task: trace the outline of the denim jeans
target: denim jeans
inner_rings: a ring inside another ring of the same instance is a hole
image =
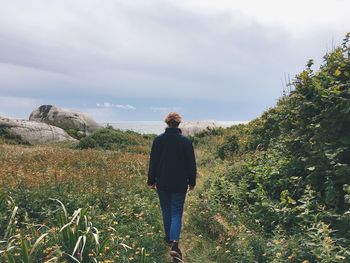
[[[181,231],[182,221],[183,210],[186,194],[187,193],[181,193],[169,192],[157,189],[158,197],[159,195],[161,209],[162,211],[163,223],[166,237],[171,241],[175,240],[179,240]]]

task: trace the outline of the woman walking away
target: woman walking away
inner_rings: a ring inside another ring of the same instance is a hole
[[[182,223],[183,209],[187,190],[193,190],[196,184],[196,163],[194,151],[192,143],[189,139],[182,135],[182,130],[178,128],[181,121],[181,117],[177,112],[172,112],[167,115],[165,121],[168,126],[163,133],[157,136],[153,142],[150,156],[148,176],[148,184],[152,189],[156,189],[159,197],[162,214],[165,233],[165,242],[171,247],[170,254],[173,258],[182,260],[182,254],[179,245],[179,241]]]

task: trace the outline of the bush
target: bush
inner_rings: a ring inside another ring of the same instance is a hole
[[[86,136],[84,133],[78,130],[74,129],[69,129],[65,131],[72,137],[78,140],[80,140]]]
[[[222,160],[226,158],[224,157],[231,155],[236,152],[239,148],[238,137],[235,135],[231,135],[225,138],[225,142],[219,147],[218,151],[218,155]]]
[[[114,150],[123,149],[129,146],[131,146],[140,144],[144,144],[148,141],[143,136],[135,132],[129,131],[125,131],[117,130],[110,127],[98,130],[90,135],[89,135],[84,138],[82,138],[76,148],[84,149],[91,148],[99,148],[107,150]]]
[[[30,144],[22,139],[20,136],[12,134],[4,127],[0,127],[0,143],[15,144]]]
[[[258,118],[243,126],[228,129],[214,140],[207,140],[209,145],[216,145],[216,152],[208,152],[212,158],[218,157],[223,160],[216,163],[216,167],[211,168],[212,174],[206,183],[192,213],[193,217],[205,211],[208,216],[218,213],[232,226],[234,237],[225,246],[230,246],[225,258],[235,262],[350,262],[350,254],[348,250],[350,243],[350,189],[350,132],[350,32],[341,46],[324,56],[324,63],[317,72],[311,69],[313,62],[309,61],[304,71],[297,75],[293,83],[295,89],[280,99],[274,107],[267,110]],[[211,234],[212,229],[209,218],[196,218],[196,226]],[[219,242],[223,239],[222,234],[211,237]]]

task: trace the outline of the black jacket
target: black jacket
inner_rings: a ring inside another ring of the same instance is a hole
[[[166,128],[165,132],[155,138],[153,142],[150,156],[148,176],[148,185],[152,185],[156,182],[157,189],[164,190],[171,192],[186,192],[189,185],[190,186],[195,186],[196,182],[196,163],[194,151],[192,143],[190,140],[181,134],[181,129],[177,128]]]

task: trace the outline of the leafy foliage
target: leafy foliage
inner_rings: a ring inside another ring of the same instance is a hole
[[[225,159],[225,158],[227,155],[235,153],[239,148],[238,139],[236,135],[231,135],[227,137],[226,136],[224,144],[221,145],[218,150],[218,155],[221,159]]]
[[[131,131],[124,131],[113,129],[112,127],[108,127],[103,129],[100,129],[89,135],[81,139],[77,147],[81,149],[96,148],[108,150],[113,150],[126,149],[127,147],[140,145],[141,144],[145,144],[148,139],[135,132]]]
[[[85,137],[86,137],[85,133],[82,132],[76,129],[69,129],[65,130],[70,136],[76,139],[80,140]]]
[[[350,166],[350,36],[348,33],[342,45],[325,55],[323,64],[317,72],[312,69],[313,61],[309,61],[304,71],[297,75],[291,84],[294,88],[277,102],[276,106],[267,110],[258,118],[245,125],[236,126],[223,131],[221,135],[197,138],[208,145],[216,145],[211,150],[212,161],[206,166],[211,172],[211,176],[204,185],[193,211],[192,218],[198,231],[205,229],[208,237],[220,244],[215,257],[228,262],[350,262],[350,204],[349,200]],[[203,216],[198,219],[198,212]]]
[[[14,135],[9,132],[6,127],[1,127],[0,125],[0,143],[15,144],[28,144],[28,142],[23,141],[21,137],[17,135]]]

